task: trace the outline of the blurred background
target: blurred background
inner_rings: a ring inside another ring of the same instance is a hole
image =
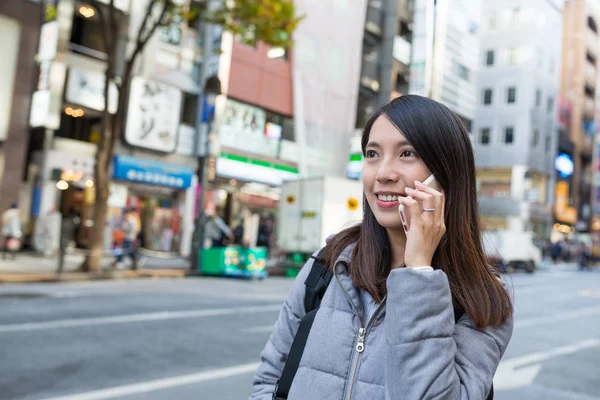
[[[468,130],[476,157],[478,195],[487,256],[516,289],[516,323],[514,338],[495,378],[496,398],[599,400],[600,328],[600,146],[598,87],[600,2],[594,0],[95,0],[1,0],[0,9],[0,207],[2,215],[2,257],[0,267],[0,399],[50,399],[169,398],[240,399],[248,396],[260,353],[291,284],[307,257],[325,243],[325,237],[361,219],[362,205],[360,134],[369,115],[380,105],[405,94],[420,94],[444,103],[459,116]]]

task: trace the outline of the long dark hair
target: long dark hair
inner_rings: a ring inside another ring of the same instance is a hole
[[[465,312],[478,327],[501,325],[512,315],[512,305],[507,292],[488,265],[482,244],[477,201],[474,155],[468,133],[458,116],[445,106],[431,99],[414,95],[406,95],[395,99],[375,111],[366,124],[362,136],[362,150],[364,155],[371,128],[375,120],[382,115],[388,118],[402,133],[444,189],[445,195],[445,215],[446,235],[437,249],[432,260],[433,268],[443,270],[448,277],[455,309]],[[339,254],[348,246],[355,243],[349,271],[355,285],[368,291],[380,303],[387,292],[386,280],[390,272],[391,248],[386,231],[377,221],[365,198],[363,204],[363,222],[339,233],[328,242],[325,255],[328,266],[332,269]]]

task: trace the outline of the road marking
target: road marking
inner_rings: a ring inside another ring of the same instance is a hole
[[[535,326],[542,323],[551,323],[559,321],[600,314],[600,307],[593,308],[588,308],[576,311],[559,314],[555,314],[551,316],[536,317],[520,320],[515,321],[514,326],[518,328],[526,327]]]
[[[250,363],[236,366],[186,375],[131,384],[76,394],[44,399],[47,400],[98,400],[118,398],[130,395],[151,392],[181,386],[193,384],[225,378],[255,372],[260,363]]]
[[[267,326],[261,326],[257,327],[249,328],[244,329],[243,332],[248,333],[269,333],[273,331],[274,327],[274,325],[269,325]]]
[[[235,314],[246,313],[256,313],[280,310],[282,304],[276,304],[272,305],[229,308],[189,311],[177,311],[146,313],[103,317],[72,319],[56,320],[52,321],[23,323],[0,325],[0,333],[28,331],[77,327],[128,323],[193,318],[197,318]]]
[[[558,347],[550,350],[537,352],[506,360],[501,362],[496,372],[494,379],[494,385],[496,389],[506,390],[531,385],[541,370],[540,362],[556,357],[571,354],[587,348],[596,347],[600,346],[600,339],[590,339],[584,341],[569,345]]]

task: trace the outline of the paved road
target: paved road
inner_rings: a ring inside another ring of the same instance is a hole
[[[0,286],[0,399],[57,399],[68,400],[117,399],[139,400],[146,399],[246,399],[259,356],[290,285],[290,280],[274,278],[263,281],[243,281],[201,278],[181,280],[114,281],[59,284]],[[542,271],[532,275],[511,275],[516,297],[517,326],[510,346],[496,378],[497,400],[600,400],[600,272],[578,272],[565,266],[551,271]]]

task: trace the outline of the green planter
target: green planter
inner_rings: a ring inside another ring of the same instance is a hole
[[[205,275],[226,276],[250,278],[263,278],[267,276],[266,267],[266,260],[267,252],[266,248],[261,247],[251,248],[245,248],[237,246],[211,248],[202,250],[202,265],[198,267],[200,272]]]
[[[202,249],[202,265],[198,266],[201,273],[207,275],[230,275],[240,271],[241,267],[241,260],[240,249],[232,246],[226,247],[215,247],[206,249]]]

